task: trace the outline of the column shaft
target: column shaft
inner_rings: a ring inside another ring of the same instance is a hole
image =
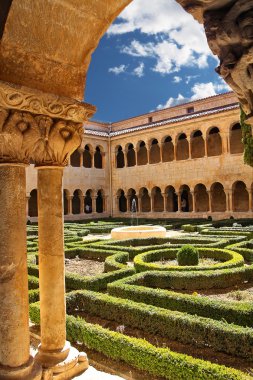
[[[38,169],[38,221],[39,243],[39,264],[40,282],[41,326],[41,349],[43,352],[63,350],[66,340],[65,295],[64,260],[63,210],[62,197],[62,184],[63,168],[52,168],[42,167]]]
[[[29,347],[30,343],[29,330],[28,307],[27,255],[26,254],[26,180],[25,167],[22,165],[2,164],[0,167],[0,213],[1,217],[0,230],[0,337],[0,379],[6,378],[1,375],[1,365],[13,367],[18,367],[25,364],[29,361]]]

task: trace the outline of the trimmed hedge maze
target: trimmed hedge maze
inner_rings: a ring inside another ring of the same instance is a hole
[[[239,226],[229,227],[219,224],[216,229],[213,224],[199,225],[184,225],[182,235],[164,238],[135,239],[120,241],[114,241],[94,236],[85,236],[94,232],[101,234],[100,223],[92,232],[88,224],[66,223],[65,228],[65,257],[70,260],[78,256],[80,260],[91,260],[104,262],[104,272],[95,276],[84,276],[74,273],[66,273],[67,334],[69,341],[80,342],[112,359],[123,361],[129,365],[152,375],[172,380],[244,380],[253,379],[253,302],[224,299],[210,296],[230,292],[235,289],[253,289],[253,226]],[[28,257],[30,317],[34,323],[39,324],[39,271],[36,261],[38,246],[37,226],[28,226]],[[189,243],[198,250],[200,264],[191,266],[179,266],[176,260],[178,249]],[[150,336],[160,337],[168,342],[176,342],[184,347],[184,353],[171,350],[169,344],[165,347],[148,341]],[[120,332],[88,322],[92,317],[121,326]],[[199,349],[210,349],[210,361],[199,357],[194,352]],[[135,329],[140,332],[145,339],[126,333],[124,327]],[[235,363],[235,368],[223,365],[222,355]],[[106,223],[101,225],[103,232],[107,232],[116,225]],[[243,366],[238,365],[241,370],[236,369],[238,361],[248,363]],[[216,354],[218,363],[211,362]],[[186,355],[189,351],[193,356]]]

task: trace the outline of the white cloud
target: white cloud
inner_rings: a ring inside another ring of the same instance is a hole
[[[174,76],[173,81],[173,83],[180,83],[182,81],[182,77],[178,76]]]
[[[195,83],[191,90],[193,94],[191,98],[191,100],[196,100],[204,98],[211,96],[213,96],[217,94],[215,89],[215,85],[211,82],[207,83]]]
[[[133,71],[133,75],[138,76],[136,77],[140,77],[139,78],[144,76],[144,70],[145,66],[143,62],[141,62]]]
[[[170,107],[180,104],[186,103],[190,101],[194,101],[197,100],[216,95],[225,91],[229,91],[231,90],[228,85],[224,82],[225,83],[215,83],[210,82],[206,83],[195,83],[192,88],[191,91],[192,95],[189,97],[185,97],[181,94],[180,94],[175,98],[171,97],[167,100],[165,104],[159,104],[156,109],[159,110]]]
[[[212,55],[207,43],[203,27],[174,0],[161,0],[149,1],[147,5],[147,0],[135,0],[124,10],[115,23],[109,28],[108,35],[118,35],[138,31],[146,35],[148,42],[142,43],[134,39],[129,45],[124,47],[121,52],[134,56],[155,58],[156,60],[153,70],[162,74],[166,74],[179,71],[182,66],[195,66],[199,68],[204,68],[208,66],[208,57]]]
[[[180,93],[177,98],[170,97],[165,104],[159,104],[156,109],[159,110],[166,108],[167,108],[180,104],[182,104],[188,101],[189,100],[182,95]]]
[[[126,72],[127,66],[128,65],[123,64],[122,65],[109,68],[108,72],[110,72],[116,75],[118,75],[122,73]]]
[[[154,42],[142,43],[134,39],[129,46],[126,46],[121,49],[121,52],[136,57],[140,57],[144,58],[147,57],[156,59],[156,62],[152,69],[153,71],[158,72],[162,74],[167,74],[180,71],[181,67],[189,67],[196,66],[200,68],[205,67],[206,63],[206,55],[203,59],[203,56],[199,57],[199,59],[195,57],[194,53],[190,47],[186,45],[181,47],[176,44],[176,43],[165,40],[157,43]]]

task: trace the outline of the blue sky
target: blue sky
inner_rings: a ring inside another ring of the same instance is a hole
[[[214,70],[218,63],[217,59],[212,54],[207,44],[203,28],[173,0],[157,0],[153,1],[141,0],[134,0],[121,14],[102,39],[93,55],[87,78],[85,101],[96,105],[98,109],[94,119],[99,121],[112,122],[144,113],[228,91],[228,87],[219,77]]]

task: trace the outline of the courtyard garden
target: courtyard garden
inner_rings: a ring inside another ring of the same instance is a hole
[[[120,374],[125,373],[127,378],[143,379],[200,380],[244,380],[253,378],[253,220],[211,222],[207,220],[191,221],[175,220],[151,221],[140,220],[141,224],[161,224],[167,229],[167,236],[163,238],[153,238],[113,240],[109,237],[112,228],[131,224],[131,220],[120,220],[112,219],[101,222],[65,223],[65,246],[67,326],[67,339],[88,353],[89,358],[105,363]],[[37,225],[28,225],[28,261],[29,283],[30,319],[37,326],[40,322],[39,304],[38,233]]]

